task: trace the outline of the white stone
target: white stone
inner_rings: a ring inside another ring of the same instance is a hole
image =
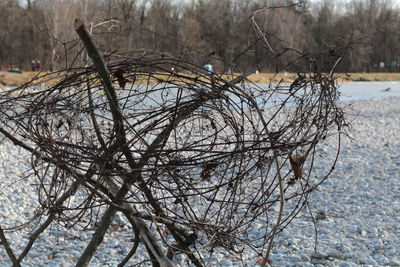
[[[400,260],[391,260],[389,263],[389,265],[395,267],[399,267],[400,265]]]
[[[357,265],[351,262],[341,261],[340,261],[336,263],[338,267],[350,267],[357,266]]]
[[[287,256],[284,258],[286,262],[287,261],[289,263],[299,263],[303,261],[299,256],[294,255],[291,255]]]
[[[317,251],[318,252],[313,252],[310,256],[312,257],[310,258],[319,259],[325,259],[327,258],[327,254]]]
[[[342,253],[341,253],[337,250],[333,248],[329,248],[324,252],[326,253],[328,257],[330,257],[338,259],[342,259],[344,258]]]
[[[223,267],[228,267],[232,266],[232,261],[228,259],[224,259],[220,261],[220,266]]]

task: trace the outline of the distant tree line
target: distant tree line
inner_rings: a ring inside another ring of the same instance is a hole
[[[267,55],[252,28],[250,14],[266,5],[291,5],[299,2],[291,0],[280,1],[250,0],[197,0],[185,1],[163,0],[29,0],[25,3],[15,0],[0,0],[0,66],[5,69],[11,66],[17,66],[25,70],[30,69],[32,61],[40,61],[44,70],[60,69],[85,60],[85,55],[78,53],[82,48],[72,27],[75,17],[81,17],[92,30],[103,53],[108,54],[136,49],[164,51],[167,55],[188,60],[198,65],[212,63],[217,71],[243,71],[255,66],[264,66],[260,71],[274,72],[284,70],[291,72],[296,71],[296,65],[288,61],[292,57],[291,53],[308,54],[311,61],[323,71],[327,63],[335,61],[347,44],[352,43],[347,56],[339,70],[347,72],[374,71],[399,71],[400,53],[399,35],[400,23],[399,9],[392,0],[353,0],[341,3],[328,0],[315,2],[307,0],[301,5],[283,9],[264,10],[257,13],[254,18],[264,29],[275,47],[280,47],[285,54],[271,61]]]

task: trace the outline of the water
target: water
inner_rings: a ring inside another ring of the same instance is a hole
[[[388,82],[347,82],[339,83],[339,88],[337,89],[341,92],[340,101],[354,101],[358,100],[379,99],[390,97],[400,97],[400,81],[392,81]],[[159,91],[155,91],[149,95],[146,101],[151,106],[157,106],[165,100],[169,101],[176,101],[175,96],[173,93],[168,97],[168,94],[163,96],[159,95]],[[263,86],[267,87],[269,84],[256,84],[261,87]],[[3,90],[11,89],[16,87],[6,87]],[[235,103],[235,97],[233,96],[233,100]]]
[[[339,91],[342,93],[341,98],[342,101],[369,100],[367,99],[379,99],[389,97],[400,96],[400,81],[394,82],[347,82],[340,84]]]

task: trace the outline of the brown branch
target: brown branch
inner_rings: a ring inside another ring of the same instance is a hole
[[[21,88],[0,95],[1,132],[16,145],[26,148],[40,163],[31,165],[39,182],[39,200],[54,203],[71,178],[83,185],[81,192],[88,198],[77,206],[68,207],[68,212],[61,211],[58,217],[78,224],[84,217],[92,220],[91,213],[101,205],[108,205],[93,238],[86,249],[88,257],[81,260],[88,262],[100,243],[115,213],[121,211],[132,225],[136,238],[129,256],[135,253],[137,242],[144,242],[150,259],[157,265],[162,262],[166,266],[174,264],[164,254],[161,244],[167,246],[174,252],[185,253],[193,265],[200,266],[203,252],[209,248],[222,248],[234,254],[239,246],[249,247],[264,255],[266,246],[271,250],[275,236],[291,222],[303,206],[302,202],[314,188],[308,176],[319,158],[314,155],[321,141],[341,130],[344,125],[343,114],[335,102],[338,98],[333,73],[342,59],[337,60],[330,73],[311,72],[305,55],[295,63],[305,63],[304,72],[290,85],[278,83],[267,88],[251,83],[245,79],[252,71],[229,81],[219,74],[205,75],[201,67],[152,51],[110,54],[110,63],[106,67],[100,54],[92,53],[94,66],[75,70],[54,86],[30,93]],[[265,222],[276,204],[280,207],[279,218],[260,240],[244,240],[241,234],[253,223]],[[288,157],[304,149],[310,156],[301,176],[288,167],[290,162]],[[124,90],[117,94],[110,75],[120,70],[127,81]],[[50,177],[53,166],[64,172],[65,176]],[[199,232],[206,242],[202,244],[189,233]],[[202,203],[202,214],[198,214],[192,203]],[[78,22],[75,26],[89,39],[83,25]],[[182,71],[178,73],[171,72],[171,66]],[[157,225],[154,230],[149,228],[152,223]],[[62,124],[61,118],[70,125]],[[92,45],[84,45],[88,50]]]
[[[132,168],[136,168],[134,160],[126,144],[126,136],[123,123],[123,116],[120,110],[115,90],[112,85],[110,74],[94,42],[83,23],[78,19],[75,20],[75,29],[85,46],[89,56],[92,60],[97,71],[102,79],[105,91],[113,118],[115,129],[117,136],[117,143],[123,148],[124,154],[127,158],[129,163]],[[86,266],[102,241],[105,234],[115,215],[117,210],[114,206],[110,206],[105,212],[91,240],[79,260],[76,266]],[[125,182],[121,189],[116,196],[114,202],[118,204],[122,203],[121,201],[129,189],[129,183]],[[159,257],[158,259],[161,265],[166,267],[169,266],[174,266],[171,261],[166,261],[165,257]]]

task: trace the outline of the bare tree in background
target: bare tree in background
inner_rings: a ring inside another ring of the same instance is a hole
[[[31,155],[31,169],[25,175],[35,181],[39,204],[30,221],[21,227],[8,225],[0,227],[0,238],[14,266],[18,266],[39,238],[51,225],[58,224],[62,227],[94,228],[93,236],[75,266],[86,266],[98,249],[117,214],[122,214],[130,225],[129,230],[134,237],[131,250],[119,264],[145,264],[132,258],[142,243],[152,266],[174,266],[179,264],[205,266],[204,257],[222,249],[240,258],[243,251],[251,251],[261,257],[261,265],[268,265],[274,236],[282,231],[308,203],[308,196],[333,170],[337,157],[333,154],[330,166],[321,166],[315,152],[331,136],[339,138],[346,127],[342,110],[337,104],[339,95],[335,81],[335,70],[342,59],[342,54],[327,73],[321,73],[308,57],[290,48],[277,50],[252,14],[251,24],[269,59],[274,59],[291,50],[294,61],[303,61],[304,70],[292,84],[272,83],[267,86],[252,84],[246,77],[256,69],[236,76],[208,73],[195,64],[154,51],[112,52],[105,60],[82,21],[76,20],[75,29],[93,63],[89,66],[71,65],[65,70],[43,76],[24,86],[0,94],[1,125],[0,132],[5,136],[4,143],[10,141]],[[31,229],[29,240],[23,251],[16,254],[3,231],[26,227]],[[45,79],[52,80],[54,85],[44,88],[38,86]],[[257,234],[253,233],[255,224],[265,226]],[[184,262],[178,262],[178,255],[183,255]]]
[[[78,42],[71,27],[71,16],[81,16],[89,27],[107,21],[120,21],[112,27],[99,27],[95,30],[96,40],[102,51],[125,51],[135,49],[153,50],[158,49],[163,52],[201,65],[208,61],[212,62],[218,71],[231,70],[241,72],[259,64],[264,72],[274,72],[286,66],[290,57],[286,55],[269,61],[248,22],[250,12],[264,7],[266,0],[243,0],[217,1],[211,0],[189,1],[111,0],[78,0],[74,1],[56,0],[38,0],[25,2],[16,0],[0,1],[1,22],[0,33],[0,65],[4,69],[13,64],[27,70],[32,59],[40,60],[44,69],[48,70],[51,64],[57,69],[65,68],[66,63],[71,64],[77,51],[74,47]],[[325,1],[303,1],[304,5],[288,10],[269,10],[258,13],[257,18],[262,29],[267,32],[272,43],[277,46],[284,41],[283,47],[295,48],[304,54],[319,53],[317,60],[322,67],[331,65],[337,58],[331,58],[332,51],[343,49],[350,37],[354,35],[354,45],[338,71],[344,72],[379,71],[397,71],[398,53],[399,35],[396,30],[400,20],[398,7],[393,0],[357,0],[337,2]],[[280,0],[273,0],[274,5],[285,5],[294,1]],[[290,64],[288,71],[298,72],[297,64]],[[387,68],[376,68],[381,61]],[[71,57],[65,59],[66,49]],[[247,51],[237,60],[238,54]],[[330,71],[328,67],[323,71]]]

